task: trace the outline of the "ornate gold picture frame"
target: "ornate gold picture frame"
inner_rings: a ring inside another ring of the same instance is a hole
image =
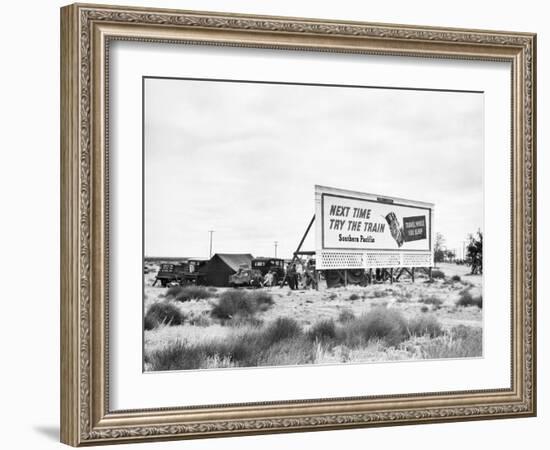
[[[442,28],[217,13],[75,4],[61,8],[61,441],[73,446],[169,439],[187,439],[222,436],[305,431],[497,418],[534,416],[536,412],[536,127],[535,105],[536,71],[536,35],[528,33]],[[110,405],[109,366],[109,232],[109,109],[109,47],[116,40],[164,44],[201,45],[263,49],[271,51],[322,52],[454,60],[508,62],[511,68],[511,149],[501,157],[511,157],[511,339],[510,384],[509,388],[372,396],[362,396],[299,400],[243,402],[190,407],[186,405],[133,410],[114,410]]]

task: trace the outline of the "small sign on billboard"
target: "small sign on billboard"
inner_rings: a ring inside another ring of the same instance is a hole
[[[404,241],[408,242],[413,241],[419,240],[426,239],[427,236],[426,231],[426,216],[414,216],[412,217],[403,217],[403,227]]]

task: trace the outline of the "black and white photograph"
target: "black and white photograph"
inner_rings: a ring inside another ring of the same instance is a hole
[[[385,2],[272,0],[138,0],[77,3],[55,0],[3,3],[2,138],[2,325],[3,449],[12,450],[110,447],[145,450],[264,450],[399,448],[414,450],[541,449],[550,428],[550,391],[543,383],[550,371],[550,328],[544,325],[550,316],[550,284],[543,281],[550,268],[549,204],[543,194],[550,191],[549,150],[550,91],[542,81],[550,78],[548,7],[544,2],[463,1],[450,6],[434,0]]]
[[[455,358],[483,357],[483,153],[483,91],[430,90],[401,87],[305,84],[258,81],[143,77],[143,266],[143,367],[145,372],[246,367],[364,363]]]

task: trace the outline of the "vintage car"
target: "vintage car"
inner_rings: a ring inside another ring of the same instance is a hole
[[[285,274],[284,265],[284,260],[279,258],[264,258],[257,258],[253,259],[251,265],[252,269],[258,270],[263,278],[270,270],[274,275],[273,284],[275,285],[283,279]]]
[[[262,285],[263,275],[259,270],[250,268],[240,268],[237,272],[229,277],[229,285],[232,287],[259,287]]]

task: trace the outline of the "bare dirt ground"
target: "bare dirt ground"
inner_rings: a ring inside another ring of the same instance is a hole
[[[445,276],[430,283],[425,276],[418,274],[414,283],[407,277],[402,277],[400,282],[377,284],[364,287],[350,286],[327,289],[323,281],[318,290],[303,290],[291,291],[288,286],[256,289],[271,294],[274,304],[269,308],[256,314],[257,323],[269,324],[281,317],[289,317],[295,319],[306,333],[315,324],[325,319],[338,321],[343,311],[351,312],[353,316],[359,317],[378,307],[398,310],[407,320],[428,315],[435,318],[446,333],[458,326],[481,329],[483,321],[483,309],[476,306],[456,306],[461,295],[466,289],[475,297],[482,297],[482,275],[469,275],[470,267],[454,264],[439,264],[438,268]],[[211,311],[226,288],[210,288],[211,298],[178,302],[166,297],[167,288],[152,287],[157,267],[145,274],[144,311],[154,303],[171,302],[187,317],[183,325],[171,326],[164,325],[145,331],[144,340],[146,361],[145,370],[156,370],[147,363],[148,356],[177,342],[196,344],[200,342],[228,339],[240,331],[235,328],[211,317]],[[351,349],[340,346],[317,349],[315,363],[352,362],[427,358],[426,354],[422,352],[422,346],[430,342],[430,338],[415,336],[399,346],[389,346],[379,341],[373,341],[359,349]],[[453,357],[452,353],[441,357]],[[246,327],[239,332],[247,333]]]

